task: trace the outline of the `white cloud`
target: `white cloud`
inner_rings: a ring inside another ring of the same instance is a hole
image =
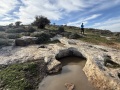
[[[48,19],[55,20],[59,20],[61,17],[61,13],[56,7],[56,6],[51,3],[47,0],[25,0],[27,1],[23,0],[23,2],[25,6],[21,6],[19,10],[19,12],[13,12],[20,18],[17,20],[24,22],[22,23],[27,24],[33,22],[35,16],[38,15],[42,15],[48,17]]]
[[[8,24],[12,23],[16,21],[2,21],[1,23],[0,21],[0,25],[10,25]]]
[[[56,5],[57,4],[56,6],[61,9],[66,11],[67,12],[76,11],[84,9],[81,7],[84,7],[84,3],[80,0],[68,0],[70,1],[66,0],[55,0],[57,1]]]
[[[100,14],[95,14],[91,16],[87,18],[86,17],[84,21],[86,21],[97,18],[98,17],[102,15]]]
[[[18,4],[20,3],[16,0],[0,0],[0,17],[7,13],[16,7],[17,3]]]
[[[108,0],[110,1],[104,0],[100,0],[98,1],[94,0],[90,0],[87,2],[86,0],[86,4],[90,5],[91,8],[91,4],[93,8],[89,11],[88,12],[88,13],[98,11],[107,9],[113,7],[117,5],[120,5],[120,0]]]
[[[74,22],[70,22],[66,24],[72,26],[78,26],[78,28],[81,24],[82,23],[87,24],[89,21],[90,20],[94,19],[102,15],[100,14],[94,14],[90,16],[85,18],[82,18]]]
[[[85,11],[84,13],[88,13],[93,11],[105,9],[119,4],[120,2],[120,0],[108,0],[110,1],[102,0],[97,1],[95,0],[21,0],[24,6],[19,6],[20,4],[21,3],[17,0],[1,0],[0,3],[0,20],[9,20],[10,18],[15,20],[16,21],[18,20],[23,22],[23,24],[28,24],[32,22],[33,22],[35,16],[37,15],[41,15],[45,16],[51,20],[58,20],[65,19],[64,16],[66,16],[70,14],[78,11],[80,12],[86,10],[86,8],[93,8],[89,11]],[[76,25],[82,22],[86,23],[90,20],[98,17],[99,15],[97,14],[96,16],[96,14],[92,16],[87,18],[81,18],[80,20],[73,22],[70,23]],[[9,15],[5,16],[3,15],[5,15],[12,10],[16,8],[14,7],[19,7],[19,10],[17,10],[13,12],[18,18],[19,19],[15,19],[13,15],[13,17]],[[0,22],[3,26],[2,22],[3,21],[0,21]],[[7,25],[8,21],[6,21],[6,23]],[[4,23],[5,25],[5,22],[3,22]]]
[[[19,10],[19,12],[13,12],[20,18],[16,20],[22,21],[24,24],[31,23],[33,21],[35,16],[38,15],[42,15],[47,17],[51,20],[59,20],[63,18],[63,16],[68,15],[69,12],[81,10],[83,9],[80,7],[85,6],[82,4],[84,3],[79,0],[68,0],[70,1],[66,0],[53,0],[55,1],[51,0],[22,0],[22,1],[25,6],[21,6]]]
[[[109,19],[105,21],[97,23],[95,23],[92,27],[100,29],[105,29],[110,30],[114,32],[120,32],[120,17],[116,17]]]

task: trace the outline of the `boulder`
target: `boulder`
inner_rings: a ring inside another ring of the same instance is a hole
[[[62,69],[62,67],[61,62],[60,62],[54,58],[50,57],[45,57],[44,61],[47,63],[47,73],[49,74],[56,73]]]
[[[73,34],[69,35],[69,39],[76,39],[84,37],[76,33],[71,33]]]
[[[15,46],[28,46],[26,45],[36,44],[37,38],[36,37],[24,36],[15,40]]]

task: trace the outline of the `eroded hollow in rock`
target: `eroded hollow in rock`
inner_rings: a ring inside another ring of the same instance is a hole
[[[59,60],[62,58],[73,56],[78,57],[84,59],[86,59],[86,57],[80,52],[75,48],[71,47],[70,48],[62,50],[60,50],[58,54],[57,53],[55,57],[58,61]]]
[[[79,52],[76,48],[70,47],[70,48],[59,51],[58,55],[57,53],[56,55],[56,59],[61,62],[62,65],[64,66],[68,64],[69,65],[70,64],[82,66],[82,68],[83,68],[86,62],[86,59],[81,52]]]
[[[60,61],[61,62],[63,66],[61,71],[58,73],[57,74],[48,76],[41,84],[40,86],[40,90],[67,90],[66,86],[65,88],[66,83],[72,83],[72,86],[73,84],[75,89],[76,90],[96,90],[91,84],[88,80],[85,74],[82,69],[83,69],[84,66],[86,62],[86,58],[78,51],[76,50],[78,49],[73,48],[69,48],[64,50],[59,51],[58,55],[57,53],[56,55],[56,59]],[[70,89],[70,86],[68,90],[74,90],[74,89]],[[44,87],[42,86],[43,84],[44,82]],[[48,83],[51,82],[53,83]]]

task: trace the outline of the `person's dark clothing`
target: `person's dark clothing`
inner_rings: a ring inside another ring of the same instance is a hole
[[[81,29],[81,34],[84,34],[84,26],[82,22]]]

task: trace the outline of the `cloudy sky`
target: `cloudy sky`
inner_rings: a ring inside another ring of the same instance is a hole
[[[65,24],[72,26],[76,26],[79,27],[83,21],[83,24],[84,22],[86,28],[94,28],[105,29],[110,30],[114,32],[116,31],[120,32],[120,0],[0,0],[0,25],[8,25],[9,23],[13,23],[16,21],[22,21],[24,25],[25,24],[29,24],[34,21],[34,17],[37,15],[41,15],[45,16],[52,21],[51,22],[51,23],[55,23],[60,25]]]

